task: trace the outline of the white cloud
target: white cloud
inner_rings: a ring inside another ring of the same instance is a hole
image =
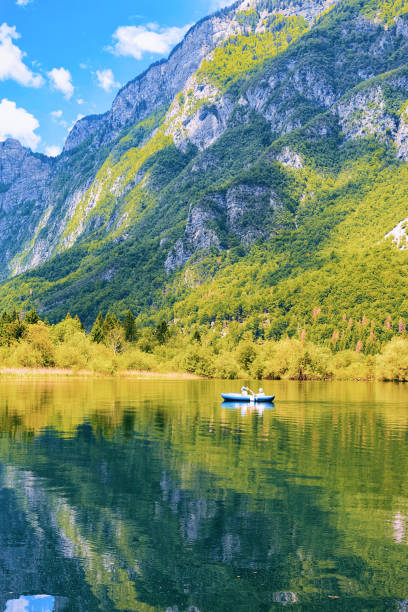
[[[0,27],[0,81],[11,79],[16,81],[22,85],[32,87],[39,87],[44,84],[44,80],[41,75],[33,73],[23,62],[24,53],[20,50],[18,46],[12,42],[21,37],[17,32],[15,27],[10,27],[7,23],[3,23]]]
[[[114,48],[110,47],[109,50],[116,55],[130,56],[140,60],[145,53],[152,53],[160,55],[167,55],[176,44],[179,43],[191,26],[162,28],[156,24],[149,24],[145,26],[119,26],[112,36],[115,41]]]
[[[31,3],[33,1],[31,0],[17,0],[16,3],[19,6],[25,6]]]
[[[81,105],[85,103],[85,100],[84,100],[80,98],[78,98],[77,101],[78,104]]]
[[[71,73],[67,70],[62,67],[58,69],[54,67],[48,74],[53,86],[56,90],[61,91],[67,99],[71,98],[74,92],[74,87],[72,83],[72,78]]]
[[[231,6],[233,2],[233,0],[212,0],[210,4],[210,9],[214,11],[218,10],[227,6]],[[248,1],[248,5],[249,7],[249,3]]]
[[[65,128],[69,127],[68,126],[68,124],[63,118],[63,111],[61,110],[55,110],[57,111],[53,111],[50,113],[52,121],[57,124]]]
[[[61,147],[57,146],[47,146],[45,150],[46,155],[50,157],[57,157],[61,152]]]
[[[115,82],[114,75],[111,69],[100,70],[102,71],[97,70],[96,73],[98,81],[98,85],[107,92],[110,92],[112,89],[121,87],[119,82]]]
[[[16,103],[4,98],[0,103],[0,142],[10,137],[17,139],[25,146],[31,147],[34,151],[42,138],[34,132],[39,126],[38,120],[31,114],[23,108],[17,108]]]

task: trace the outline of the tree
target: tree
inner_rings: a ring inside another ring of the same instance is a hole
[[[200,344],[201,344],[201,335],[199,331],[197,330],[195,330],[192,336],[192,342],[196,342]]]
[[[100,311],[95,321],[91,331],[91,338],[94,342],[99,343],[103,342],[104,338],[103,323],[104,323],[102,314]]]
[[[102,329],[104,338],[106,338],[110,331],[111,331],[116,328],[121,328],[122,326],[120,321],[115,315],[108,312],[102,325]]]
[[[105,338],[105,344],[111,349],[114,354],[117,354],[122,352],[125,339],[125,335],[124,330],[120,327],[116,326],[109,330]]]
[[[126,314],[123,326],[124,328],[125,338],[127,342],[136,342],[138,334],[137,333],[135,318],[129,309]]]
[[[78,316],[79,315],[75,315],[74,320],[80,327],[81,330],[84,331],[85,331],[84,325],[83,324]]]
[[[37,324],[40,320],[40,318],[35,308],[33,308],[26,314],[25,318],[25,322],[29,324]]]
[[[256,349],[254,343],[249,340],[241,342],[238,347],[236,356],[239,364],[248,371],[250,366],[255,359],[257,354]]]
[[[167,340],[169,335],[169,330],[167,322],[163,320],[163,321],[160,322],[156,328],[155,334],[157,339],[160,344],[164,344]]]

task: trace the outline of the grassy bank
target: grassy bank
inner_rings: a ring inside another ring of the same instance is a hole
[[[106,378],[110,374],[89,370],[62,369],[57,367],[41,368],[39,367],[35,368],[19,367],[21,368],[0,368],[0,376],[3,377],[58,377],[62,378],[66,377],[70,378],[74,377],[78,378],[101,377]],[[186,372],[158,372],[146,371],[129,370],[125,371],[118,371],[111,375],[122,378],[133,378],[141,380],[158,379],[164,380],[168,379],[175,380],[194,380],[203,379],[200,376]]]

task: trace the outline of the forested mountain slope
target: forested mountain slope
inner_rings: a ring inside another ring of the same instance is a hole
[[[99,310],[111,309],[121,314],[129,307],[145,321],[163,317],[184,324],[243,322],[258,335],[276,337],[308,328],[314,340],[359,337],[367,345],[398,330],[408,321],[406,236],[408,169],[408,3],[404,1],[348,0],[335,3],[257,1],[239,3],[197,24],[170,57],[125,87],[106,116],[86,118],[73,129],[61,158],[53,160],[34,155],[9,141],[0,146],[2,227],[14,229],[2,233],[0,253],[9,277],[33,268],[5,282],[0,290],[0,306],[24,308],[33,303],[53,320],[71,310],[90,325]],[[10,149],[18,151],[18,173],[6,172]],[[28,190],[36,195],[35,201],[23,200]]]

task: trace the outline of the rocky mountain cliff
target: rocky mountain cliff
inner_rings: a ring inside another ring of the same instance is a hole
[[[274,14],[280,4],[245,0],[204,19],[194,26],[166,60],[153,64],[147,71],[125,86],[116,97],[110,111],[103,115],[86,117],[77,122],[68,136],[62,156],[55,162],[43,158],[41,171],[27,163],[21,168],[20,161],[22,156],[33,162],[40,159],[8,141],[2,145],[2,168],[12,168],[13,178],[10,182],[6,171],[0,177],[2,187],[0,204],[5,224],[11,221],[14,232],[4,231],[0,240],[0,251],[2,258],[2,277],[12,276],[38,265],[63,248],[76,242],[77,234],[67,240],[64,233],[81,200],[91,185],[98,169],[108,157],[118,140],[124,137],[129,141],[129,149],[135,143],[130,140],[127,131],[156,112],[163,114],[169,107],[173,106],[167,117],[169,124],[178,119],[177,128],[168,130],[179,148],[185,147],[184,133],[192,143],[207,147],[225,127],[234,103],[225,105],[221,96],[218,107],[224,126],[219,128],[214,114],[208,113],[205,121],[202,112],[196,113],[211,97],[218,98],[218,88],[211,84],[198,84],[195,76],[202,62],[226,41],[249,35],[254,31],[265,34],[268,30],[267,18]],[[284,6],[283,13],[288,15],[299,14],[311,21],[331,2],[319,2],[306,2],[298,7]],[[176,95],[189,88],[191,84],[194,90],[191,102],[180,110],[178,100],[174,101]],[[260,6],[259,15],[254,13]],[[42,176],[42,185],[37,183]]]
[[[108,113],[82,119],[73,127],[60,158],[52,159],[31,153],[12,140],[0,144],[0,252],[3,280],[13,277],[3,288],[2,305],[33,303],[52,317],[73,309],[89,322],[98,310],[114,306],[119,313],[129,306],[142,313],[167,307],[169,316],[175,316],[188,294],[199,299],[199,287],[228,278],[239,261],[248,268],[261,245],[268,253],[268,278],[255,286],[262,295],[266,285],[274,288],[314,262],[317,271],[325,260],[323,253],[336,251],[340,226],[365,207],[358,205],[378,189],[379,174],[371,171],[378,166],[390,173],[397,199],[365,223],[374,245],[406,217],[401,182],[408,158],[408,8],[405,2],[384,3],[380,0],[343,0],[338,2],[271,0],[245,0],[208,17],[192,28],[166,61],[155,64],[120,91]],[[361,246],[361,237],[348,228],[344,244]],[[244,306],[223,308],[222,317],[241,316]],[[314,241],[305,248],[306,228],[314,234]],[[214,313],[206,313],[202,320],[214,320]],[[310,260],[297,261],[302,250]],[[268,311],[272,305],[258,306]]]

